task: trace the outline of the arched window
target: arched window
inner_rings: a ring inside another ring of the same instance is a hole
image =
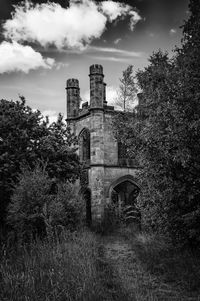
[[[79,136],[79,153],[81,162],[86,162],[90,160],[90,134],[89,130],[85,128],[85,129],[82,130]]]

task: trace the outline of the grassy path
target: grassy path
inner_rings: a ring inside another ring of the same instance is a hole
[[[120,286],[120,289],[125,295],[127,299],[124,300],[135,300],[135,292],[133,288],[133,272],[134,274],[132,261],[134,254],[133,250],[130,247],[126,240],[121,237],[117,235],[112,235],[114,236],[108,236],[103,238],[104,251],[104,255],[106,260],[110,265],[113,272],[113,274],[118,283],[118,289]]]
[[[62,237],[53,240],[49,239],[34,241],[28,246],[19,244],[11,248],[4,246],[0,250],[0,301],[119,301],[200,301],[200,257],[198,253],[193,253],[188,250],[179,251],[173,248],[163,239],[159,238],[153,234],[136,233],[125,228],[113,234],[101,236],[89,231],[85,231],[77,233],[63,233]]]
[[[113,236],[108,236],[101,238],[99,253],[99,259],[100,257],[99,266],[99,271],[103,274],[99,277],[102,279],[102,285],[107,293],[106,301],[114,301],[112,300],[121,301],[133,301],[136,299],[132,299],[130,294],[124,285],[124,283],[122,280],[122,276],[119,272],[118,267],[120,270],[123,265],[122,259],[124,254],[127,260],[127,251],[128,245],[121,240],[112,235]]]
[[[121,234],[117,233],[109,236],[105,236],[101,238],[101,251],[100,257],[104,266],[104,282],[103,284],[105,288],[109,293],[108,301],[116,300],[119,301],[173,301],[199,301],[198,296],[186,295],[179,285],[173,281],[166,281],[165,276],[165,271],[163,273],[153,273],[144,267],[146,266],[139,260],[136,242],[133,237],[132,241],[131,241]]]

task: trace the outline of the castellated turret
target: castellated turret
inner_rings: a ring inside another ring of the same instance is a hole
[[[89,73],[90,81],[90,108],[103,108],[104,101],[105,95],[105,86],[103,81],[104,77],[103,72],[103,67],[100,65],[96,64],[91,66],[90,67],[90,75]]]
[[[67,100],[67,118],[72,118],[78,116],[78,114],[80,103],[80,94],[79,81],[76,79],[71,78],[73,79],[68,79],[66,84]]]

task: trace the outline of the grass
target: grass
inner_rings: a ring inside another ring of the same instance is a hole
[[[23,301],[27,300],[34,301],[43,300],[47,301],[54,300],[58,301],[71,300],[91,301],[98,300],[102,300],[95,297],[103,298],[104,293],[101,285],[97,271],[97,266],[96,261],[98,257],[98,250],[96,240],[93,234],[86,232],[82,232],[78,234],[63,235],[62,240],[47,241],[49,240],[33,242],[29,247],[19,245],[16,249],[9,252],[4,248],[2,251],[2,256],[0,266],[0,301]]]
[[[135,235],[130,235],[130,233],[126,237],[131,246],[134,255],[133,259],[135,263],[136,278],[137,278],[135,289],[142,298],[139,297],[135,299],[139,301],[148,300],[167,300],[186,301],[193,300],[195,301],[200,300],[200,254],[199,250],[194,251],[188,250],[180,250],[175,248],[164,238],[154,234],[144,233],[138,233]]]
[[[186,250],[179,251],[175,249],[163,238],[152,234],[135,232],[126,230],[103,237],[88,231],[83,231],[72,234],[66,232],[59,238],[40,240],[33,242],[29,245],[24,244],[9,248],[5,246],[1,247],[0,262],[0,301],[7,301],[92,301],[195,301],[200,300],[200,258],[199,254]],[[110,250],[117,252],[118,260],[109,258],[106,247],[112,248],[112,245],[116,247],[116,241],[119,245],[119,250]]]

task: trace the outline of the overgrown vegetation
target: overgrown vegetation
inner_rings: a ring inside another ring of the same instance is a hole
[[[22,166],[29,166],[32,170],[41,160],[46,163],[46,170],[50,178],[56,178],[60,180],[74,181],[79,175],[80,169],[80,165],[78,157],[76,153],[77,143],[77,138],[72,134],[70,130],[64,122],[63,117],[59,114],[57,122],[49,124],[48,120],[44,121],[44,118],[39,111],[35,111],[26,105],[25,97],[21,97],[19,101],[14,101],[0,100],[0,193],[1,197],[0,206],[0,227],[5,226],[6,214],[7,207],[9,203],[12,192],[13,186],[17,182],[17,178]]]
[[[200,260],[199,256],[198,251],[191,250],[187,249],[183,250],[175,249],[164,237],[153,234],[145,233],[141,233],[136,236],[133,247],[144,269],[159,279],[169,287],[171,286],[171,290],[177,291],[181,297],[186,299],[193,296],[200,296]]]
[[[77,140],[64,123],[61,114],[56,123],[49,125],[43,118],[39,111],[34,111],[27,106],[23,97],[17,102],[0,100],[0,168],[1,222],[10,226],[6,240],[0,244],[0,297],[1,301],[50,300],[95,301],[162,300],[198,300],[200,296],[200,258],[199,254],[200,236],[200,163],[199,159],[200,147],[200,34],[200,1],[190,0],[191,15],[183,27],[182,47],[175,50],[174,58],[169,58],[168,54],[161,51],[154,53],[149,60],[149,66],[137,73],[137,82],[141,91],[139,105],[132,114],[119,113],[114,124],[117,139],[123,143],[130,158],[136,158],[141,168],[139,175],[143,191],[136,204],[142,214],[142,226],[149,231],[137,233],[139,226],[125,228],[127,213],[120,214],[112,204],[105,208],[104,218],[96,230],[98,234],[93,234],[84,228],[84,204],[78,192],[80,188],[74,184],[79,175],[80,166],[76,150]],[[135,89],[131,65],[124,72],[121,81],[121,97],[123,111],[127,111]],[[130,214],[140,222],[140,215],[132,210]],[[112,234],[121,227],[125,232]]]
[[[139,104],[132,116],[121,113],[117,116],[114,126],[117,139],[126,145],[132,157],[136,158],[138,163],[142,169],[139,177],[143,188],[142,196],[138,201],[138,205],[141,209],[143,222],[146,227],[170,236],[176,244],[195,246],[200,244],[200,205],[199,201],[200,197],[200,166],[199,162],[200,142],[200,77],[199,73],[200,67],[200,54],[199,50],[200,44],[200,1],[191,0],[189,7],[191,14],[188,20],[183,27],[183,36],[181,48],[175,50],[174,58],[169,58],[168,54],[159,50],[150,57],[148,66],[142,71],[138,71],[136,76],[139,89],[143,91],[139,96]]]
[[[103,300],[104,293],[101,286],[97,271],[97,263],[98,253],[97,244],[94,236],[90,233],[82,232],[78,234],[72,234],[65,232],[58,238],[54,237],[54,239],[39,241],[34,241],[27,246],[22,244],[15,249],[2,248],[1,252],[0,273],[0,299],[3,301],[10,300],[14,301],[35,300],[80,300],[84,301]]]
[[[142,232],[136,233],[138,232],[133,233],[132,230],[125,229],[121,235],[126,237],[126,243],[130,246],[126,261],[124,261],[125,268],[121,277],[125,278],[124,282],[129,284],[132,293],[136,300],[140,301],[145,300],[162,300],[169,301],[173,300],[178,301],[182,300],[185,301],[191,300],[196,301],[200,296],[200,260],[198,251],[186,249],[182,250],[175,248],[168,239],[164,236],[153,233]]]
[[[66,182],[57,183],[49,177],[44,165],[43,167],[37,165],[33,171],[29,169],[24,168],[18,178],[17,183],[14,188],[10,203],[8,207],[8,218],[7,216],[8,224],[13,228],[16,237],[23,241],[35,237],[39,237],[41,238],[59,232],[64,229],[73,230],[77,230],[81,225],[84,219],[83,201],[79,194],[80,186]]]

